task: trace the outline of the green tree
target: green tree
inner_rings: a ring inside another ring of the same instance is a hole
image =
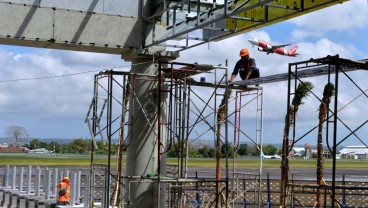
[[[32,149],[36,149],[40,148],[40,141],[38,139],[34,139],[30,141],[29,144],[29,148]]]
[[[107,155],[109,152],[109,144],[108,142],[104,142],[100,140],[96,142],[97,146],[97,149],[94,149],[95,153],[98,154],[103,155]],[[112,155],[117,154],[118,149],[118,145],[114,143],[113,142],[110,146],[110,154]],[[124,147],[123,150],[124,152]]]
[[[91,150],[91,142],[89,140],[81,138],[80,138],[73,140],[68,146],[68,153],[72,153],[83,154],[89,153]]]
[[[249,154],[253,156],[259,156],[260,152],[258,147],[255,143],[253,146],[248,149]]]
[[[210,158],[215,158],[216,154],[216,149],[214,148],[209,148],[209,152]]]
[[[210,156],[210,152],[208,147],[206,146],[203,147],[198,149],[199,154],[203,157],[205,158],[209,158]]]
[[[108,154],[108,143],[104,142],[100,140],[101,141],[97,141],[96,143],[97,145],[97,149],[94,150],[96,154],[104,155]]]
[[[40,141],[40,147],[38,148],[44,148],[49,150],[51,149],[48,149],[48,144],[49,143]]]
[[[70,144],[61,144],[60,147],[60,152],[57,153],[72,153],[72,150],[70,148]]]
[[[273,145],[269,144],[263,147],[263,151],[265,155],[274,155],[278,153],[278,148]]]
[[[188,154],[190,158],[200,158],[201,156],[202,155],[198,152],[198,148],[197,148],[190,143],[188,145]],[[185,147],[184,148],[185,150]]]
[[[240,144],[237,151],[238,155],[243,156],[248,155],[248,145],[246,144]]]
[[[234,153],[234,149],[232,144],[229,142],[228,141],[228,145],[223,144],[221,147],[221,153],[224,159],[226,156],[225,150],[226,152],[227,150],[227,157],[231,158],[232,156],[233,158]]]
[[[183,157],[184,157],[187,151],[186,150],[186,146],[184,142],[183,141],[181,146],[179,142],[176,142],[171,144],[170,148],[167,153],[168,157],[179,157],[181,153]],[[193,145],[189,143],[188,146],[188,154],[190,158],[196,158],[201,157],[201,155],[198,151]]]
[[[62,151],[62,145],[57,143],[58,142],[53,141],[47,144],[47,149],[54,152],[55,153],[61,153]]]
[[[180,147],[176,144],[172,143],[169,150],[168,149],[167,156],[170,157],[178,157],[179,155],[179,149]]]

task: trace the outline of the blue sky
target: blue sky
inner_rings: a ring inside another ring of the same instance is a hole
[[[93,93],[93,76],[96,71],[118,67],[122,70],[129,70],[129,63],[124,63],[118,55],[113,55],[31,48],[0,45],[0,63],[2,67],[0,71],[0,137],[5,136],[6,127],[12,125],[24,126],[32,138],[67,138],[90,137],[87,126],[84,121]],[[257,65],[261,70],[261,76],[287,72],[287,63],[338,54],[342,57],[356,60],[368,58],[368,8],[366,0],[353,0],[348,2],[331,7],[284,22],[263,28],[225,40],[197,47],[181,53],[177,61],[192,63],[196,62],[215,65],[229,61],[230,74],[238,58],[239,50],[243,47],[249,48],[252,57],[256,59]],[[286,82],[264,85],[264,143],[281,143],[282,139],[283,120],[286,110]],[[298,51],[301,55],[295,58],[281,56],[273,54],[268,55],[260,52],[247,41],[251,36],[276,44],[292,42],[299,47]],[[344,121],[354,129],[368,118],[367,100],[366,96],[361,96],[354,104],[343,110],[340,114]],[[318,102],[311,97],[299,112],[298,120],[301,124],[300,133],[305,132],[316,124],[317,108]],[[339,93],[339,101],[342,105],[360,94],[347,80],[343,80]],[[359,71],[350,74],[363,90],[368,89],[367,72]],[[61,75],[95,70],[95,72],[51,79],[24,81],[5,81],[17,79]],[[325,83],[325,78],[310,79],[316,85],[316,93],[320,95]],[[360,138],[367,140],[368,125],[356,132]],[[301,141],[301,145],[307,142],[313,144],[316,139],[316,133]],[[343,145],[361,145],[356,138],[346,140]],[[251,119],[246,115],[242,115],[246,122],[253,126]],[[347,131],[341,127],[341,135],[347,135]]]

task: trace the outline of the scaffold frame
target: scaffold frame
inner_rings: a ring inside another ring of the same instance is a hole
[[[287,167],[283,172],[281,178],[282,182],[280,183],[285,185],[283,194],[284,198],[279,203],[284,207],[288,206],[286,198],[292,197],[288,201],[291,203],[296,199],[291,196],[293,196],[293,190],[289,193],[288,186],[294,187],[296,184],[289,183],[288,160],[289,154],[295,144],[307,135],[313,131],[316,127],[306,133],[299,138],[296,138],[296,124],[295,113],[290,112],[291,98],[294,94],[298,84],[303,84],[301,78],[306,75],[299,76],[298,72],[303,68],[303,72],[310,70],[317,72],[319,69],[323,69],[325,75],[327,71],[327,83],[332,83],[335,87],[334,91],[333,106],[332,108],[326,103],[328,109],[327,114],[326,124],[325,140],[329,151],[332,156],[332,176],[331,185],[319,186],[320,189],[329,190],[331,201],[327,203],[326,194],[325,192],[324,206],[336,207],[335,203],[342,204],[344,203],[336,201],[336,189],[338,188],[336,184],[336,157],[338,145],[352,135],[356,136],[360,142],[361,141],[354,132],[358,130],[368,122],[368,120],[364,121],[360,126],[353,130],[346,125],[338,116],[339,108],[338,109],[339,74],[345,75],[361,93],[368,97],[364,90],[360,88],[358,84],[345,72],[358,69],[363,69],[367,70],[368,66],[367,62],[360,61],[356,61],[340,58],[339,55],[329,56],[317,59],[312,59],[305,61],[290,63],[288,68],[288,87],[287,110],[287,118],[291,115],[294,116],[293,122],[290,124],[290,119],[286,119],[285,118],[286,126],[290,126],[287,131],[288,135],[284,138],[284,142],[283,151],[286,155],[282,157],[283,161],[286,160]],[[339,123],[346,127],[350,132],[350,134],[339,142],[337,140],[338,135],[337,134],[338,123]],[[312,91],[311,94],[321,102],[323,100]],[[332,133],[332,146],[330,143],[331,141],[330,137]],[[362,143],[368,148],[368,147],[363,141]],[[320,72],[319,72],[314,74],[317,76]],[[332,123],[332,129],[330,126]]]

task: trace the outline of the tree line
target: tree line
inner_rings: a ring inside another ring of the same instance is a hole
[[[94,154],[104,155],[108,154],[108,142],[96,141],[96,146],[92,145],[91,139],[77,138],[66,144],[61,144],[55,141],[49,142],[44,142],[38,139],[33,139],[27,144],[22,146],[31,149],[37,149],[44,148],[52,152],[62,154],[90,154],[93,147]],[[197,147],[191,144],[188,144],[188,151],[186,151],[186,145],[178,145],[178,143],[173,144],[169,144],[169,149],[167,152],[168,157],[177,157],[188,152],[188,156],[192,158],[215,158],[216,154],[215,147],[208,146],[204,145]],[[240,144],[236,149],[237,156],[258,156],[260,152],[256,145]],[[225,143],[221,147],[221,151],[223,156],[234,157],[234,146],[230,143],[226,147]],[[276,146],[268,144],[268,145],[263,146],[263,150],[264,154],[269,155],[279,154],[279,150]],[[110,150],[112,155],[117,154],[118,148],[118,144],[112,143]],[[126,147],[122,150],[126,152]]]

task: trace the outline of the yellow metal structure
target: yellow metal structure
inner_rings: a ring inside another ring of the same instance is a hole
[[[286,20],[312,12],[327,7],[344,2],[348,0],[276,0],[266,4],[258,6],[262,1],[258,0],[240,0],[229,8],[230,11],[237,10],[244,10],[235,16],[231,17],[226,20],[226,25],[228,30],[235,31],[242,30],[246,31],[251,30],[269,25]]]

